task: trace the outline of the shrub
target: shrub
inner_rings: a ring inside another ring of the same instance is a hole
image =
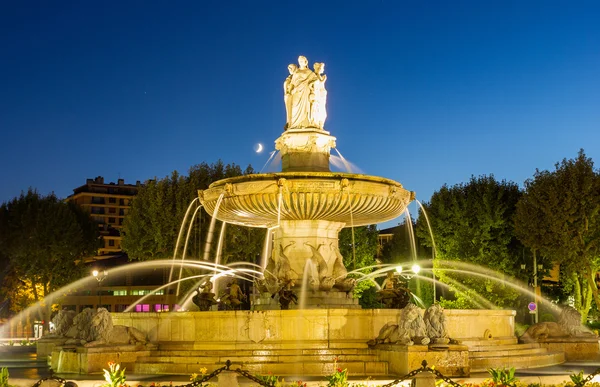
[[[493,383],[497,385],[510,386],[515,386],[518,380],[515,376],[515,368],[511,367],[510,369],[502,368],[495,368],[497,369],[492,368],[488,369],[488,373],[491,375]]]
[[[327,387],[348,387],[347,376],[348,378],[348,370],[337,366],[338,357],[334,358],[334,373],[326,377],[328,382]]]
[[[109,370],[104,369],[104,377],[107,383],[102,386],[109,387],[121,387],[126,386],[126,382],[125,369],[120,370],[120,364],[113,362],[108,362]]]
[[[9,381],[9,373],[7,368],[3,367],[0,370],[0,387],[13,387],[9,384],[8,379]]]

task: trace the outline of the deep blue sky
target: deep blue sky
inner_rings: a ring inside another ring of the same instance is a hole
[[[338,150],[365,173],[397,180],[424,202],[443,184],[467,182],[471,175],[490,174],[522,184],[537,168],[548,169],[563,158],[574,158],[581,147],[600,165],[600,1],[334,1],[330,2],[236,1],[89,1],[4,1],[0,5],[0,132],[2,136],[0,202],[7,201],[29,187],[64,198],[88,179],[102,174],[108,182],[123,178],[127,182],[165,176],[175,169],[185,174],[192,164],[219,160],[261,169],[283,128],[285,114],[282,93],[288,63],[296,62],[298,54],[326,63],[328,102],[327,130],[337,137]],[[253,148],[259,141],[267,151],[257,155]]]

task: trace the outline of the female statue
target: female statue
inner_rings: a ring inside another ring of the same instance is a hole
[[[283,84],[284,94],[284,100],[286,111],[286,119],[285,130],[289,127],[291,121],[292,107],[292,90],[293,88],[291,83],[293,74],[295,73],[298,67],[294,64],[288,64],[288,70],[290,74],[286,79]]]
[[[311,121],[311,87],[313,82],[318,79],[316,74],[308,68],[308,62],[307,58],[300,55],[298,59],[299,65],[292,75],[288,86],[290,95],[289,100],[289,105],[291,109],[289,116],[289,120],[287,124],[287,129],[295,129],[306,128],[315,126]]]
[[[325,64],[317,62],[313,66],[317,78],[311,85],[312,92],[311,97],[311,115],[310,119],[313,124],[320,129],[324,129],[324,123],[327,116],[326,109],[327,90],[325,88],[325,83],[327,79],[327,75],[323,75]]]

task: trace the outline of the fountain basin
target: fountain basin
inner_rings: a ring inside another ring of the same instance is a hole
[[[264,263],[270,276],[267,280],[272,288],[294,283],[297,290],[303,282],[311,284],[311,289],[329,291],[333,286],[347,294],[354,285],[346,277],[347,273],[338,244],[338,232],[346,226],[359,226],[383,222],[398,217],[414,197],[414,193],[404,189],[400,183],[384,178],[357,174],[310,171],[306,172],[285,172],[242,176],[221,180],[211,184],[207,190],[198,191],[199,198],[206,211],[217,219],[229,223],[252,227],[275,228],[272,251],[268,262]],[[334,305],[326,300],[317,300],[309,307],[357,307],[357,303]]]
[[[165,374],[190,374],[203,367],[213,370],[223,365],[226,360],[231,360],[234,368],[238,366],[255,374],[269,374],[292,377],[330,375],[334,370],[334,359],[338,357],[337,366],[348,369],[352,376],[399,376],[419,367],[422,360],[426,359],[447,375],[466,376],[469,372],[467,348],[463,345],[451,345],[432,350],[426,346],[384,346],[380,349],[370,349],[366,342],[375,337],[385,324],[400,319],[401,310],[385,309],[307,309],[302,310],[154,313],[112,313],[115,324],[131,326],[147,332],[150,340],[158,344],[159,349],[149,356],[145,354],[126,366],[136,374],[150,374],[158,372]],[[466,341],[482,339],[483,332],[490,332],[495,338],[514,338],[514,311],[494,310],[476,310],[462,311],[446,310],[448,332],[451,337]]]
[[[277,173],[248,175],[221,180],[210,185],[209,189],[198,192],[202,204],[208,213],[213,214],[219,197],[224,195],[216,214],[217,219],[229,223],[253,227],[272,227],[278,223],[278,219],[291,221],[302,220],[322,220],[341,223],[347,225],[360,226],[383,222],[396,218],[403,212],[410,201],[414,199],[414,193],[403,188],[401,184],[389,179],[373,176],[345,173],[321,172],[283,172]]]

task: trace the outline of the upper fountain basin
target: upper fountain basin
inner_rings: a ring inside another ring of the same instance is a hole
[[[272,227],[278,223],[278,219],[286,221],[303,220],[323,220],[344,223],[348,226],[359,226],[384,222],[398,217],[414,197],[414,193],[404,189],[401,184],[389,179],[373,176],[345,173],[319,172],[282,172],[280,173],[255,174],[220,180],[210,185],[208,189],[198,191],[200,201],[209,214],[214,214],[217,203],[222,194],[221,202],[215,216],[219,220],[234,224],[255,227]]]

